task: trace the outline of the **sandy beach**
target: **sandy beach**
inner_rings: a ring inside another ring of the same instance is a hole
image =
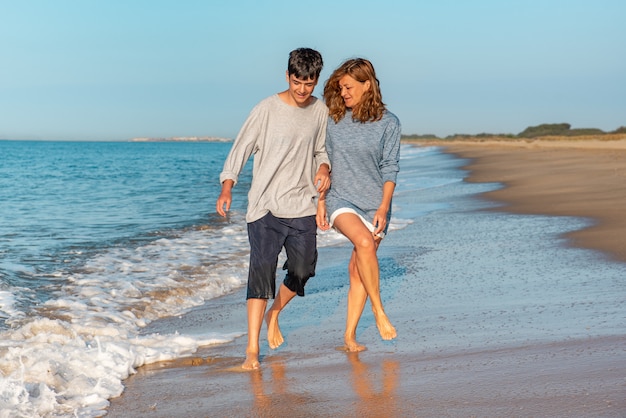
[[[507,205],[505,209],[518,213],[574,216],[592,219],[595,225],[568,235],[574,245],[600,250],[614,258],[626,262],[626,217],[623,212],[626,207],[626,139],[605,141],[599,140],[554,140],[474,142],[458,142],[445,147],[448,151],[472,161],[467,168],[471,173],[467,181],[476,182],[500,182],[505,184],[505,188],[484,195],[488,198],[503,202]]]
[[[346,287],[337,287],[337,280],[347,283],[345,268],[350,248],[320,248],[318,272],[308,297],[291,303],[280,319],[286,343],[277,350],[261,349],[262,370],[244,373],[239,368],[245,348],[245,337],[225,346],[201,348],[194,357],[142,367],[125,382],[126,389],[120,397],[111,400],[108,417],[626,417],[626,215],[626,141],[587,141],[498,141],[419,144],[442,146],[448,157],[470,172],[465,180],[480,190],[481,184],[500,183],[506,186],[470,196],[441,195],[447,209],[428,214],[406,228],[391,232],[380,249],[383,301],[399,336],[391,343],[379,339],[368,306],[359,326],[359,338],[369,349],[358,354],[338,351],[344,327]],[[176,329],[192,333],[209,320],[217,330],[241,329],[246,320],[243,292],[236,292],[182,316],[152,323],[145,332]],[[415,204],[423,204],[415,194]]]

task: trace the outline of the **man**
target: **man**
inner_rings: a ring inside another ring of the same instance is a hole
[[[325,148],[325,136],[328,112],[326,105],[312,95],[323,66],[322,56],[316,50],[301,48],[290,52],[286,74],[288,89],[263,100],[254,107],[240,131],[225,162],[220,178],[222,188],[216,204],[217,213],[225,217],[232,201],[231,190],[249,157],[254,153],[253,176],[249,192],[246,219],[251,249],[247,291],[248,343],[243,368],[247,370],[259,368],[259,336],[264,316],[267,323],[269,347],[274,349],[284,342],[278,323],[278,315],[295,295],[304,296],[304,287],[309,277],[314,276],[317,258],[316,239],[316,196],[330,187],[330,164]],[[284,267],[288,272],[275,297],[275,279],[278,257],[284,247],[288,258]],[[266,316],[267,300],[276,297]]]

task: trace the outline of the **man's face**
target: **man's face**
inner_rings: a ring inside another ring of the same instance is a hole
[[[287,73],[287,80],[289,84],[288,93],[289,93],[289,97],[293,100],[293,104],[299,107],[304,107],[308,105],[310,101],[310,98],[317,83],[317,79],[306,79],[306,80],[297,78],[295,75]]]

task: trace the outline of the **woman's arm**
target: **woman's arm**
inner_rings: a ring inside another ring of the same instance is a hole
[[[383,193],[382,200],[374,216],[373,223],[375,227],[373,234],[375,235],[381,232],[385,229],[387,221],[387,215],[390,209],[391,202],[392,198],[395,188],[395,183],[390,181],[386,181],[383,186]]]

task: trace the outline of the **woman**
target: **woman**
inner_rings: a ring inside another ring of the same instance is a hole
[[[396,331],[385,313],[380,295],[380,283],[377,249],[386,233],[391,215],[391,202],[399,169],[400,123],[397,117],[386,109],[373,66],[368,60],[358,58],[348,60],[336,69],[325,84],[324,98],[329,110],[329,119],[326,138],[326,146],[332,168],[330,189],[320,197],[318,202],[317,221],[323,231],[333,227],[348,238],[354,246],[348,268],[350,280],[344,350],[361,352],[366,347],[356,342],[356,329],[367,299],[369,297],[378,330],[383,340],[390,340],[396,337]]]

